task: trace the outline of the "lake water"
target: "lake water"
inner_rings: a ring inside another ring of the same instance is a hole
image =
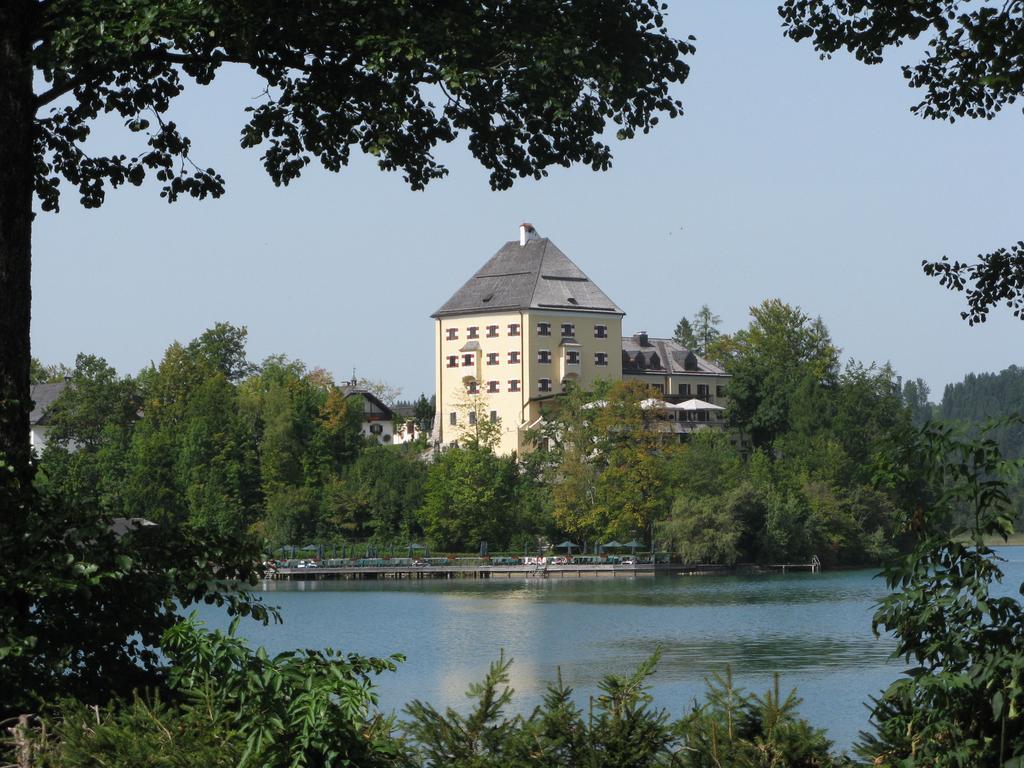
[[[894,641],[872,635],[871,618],[875,602],[884,594],[884,585],[868,570],[785,575],[575,579],[266,582],[263,595],[268,604],[280,606],[284,625],[241,624],[241,634],[273,653],[296,648],[325,647],[375,656],[403,653],[408,659],[397,672],[378,678],[381,708],[398,711],[414,697],[439,705],[466,709],[465,688],[483,675],[502,650],[514,659],[512,674],[516,709],[526,712],[540,701],[546,683],[554,679],[558,669],[584,709],[603,674],[629,672],[659,647],[663,655],[651,682],[655,702],[679,717],[702,695],[705,677],[730,665],[737,683],[760,694],[771,685],[773,672],[779,672],[784,691],[795,686],[803,700],[801,711],[813,724],[826,728],[839,749],[848,748],[867,725],[866,702],[898,676],[904,664],[889,659]],[[1004,548],[1006,583],[1001,592],[1014,592],[1024,578],[1024,548]],[[209,608],[200,613],[211,627],[226,627],[224,615]]]

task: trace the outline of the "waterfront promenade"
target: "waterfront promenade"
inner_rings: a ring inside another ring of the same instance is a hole
[[[469,578],[473,579],[556,578],[630,577],[680,574],[691,575],[732,572],[732,567],[716,565],[686,565],[674,563],[648,563],[610,564],[606,563],[545,565],[527,564],[494,565],[480,564],[445,564],[417,565],[396,564],[352,565],[327,565],[316,567],[278,567],[268,571],[267,578],[281,580],[380,579],[440,579]]]

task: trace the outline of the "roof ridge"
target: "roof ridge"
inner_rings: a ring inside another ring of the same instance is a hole
[[[534,285],[530,295],[530,305],[534,304],[536,300],[538,286],[544,270],[544,264],[547,254],[547,250],[550,243],[550,238],[543,238],[544,246],[538,265],[537,272]]]

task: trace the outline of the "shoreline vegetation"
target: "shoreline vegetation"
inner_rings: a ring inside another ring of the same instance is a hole
[[[22,765],[76,768],[95,764],[236,767],[352,764],[385,768],[483,768],[487,766],[628,766],[840,768],[857,765],[1013,765],[1008,759],[1024,754],[1024,725],[1014,713],[1024,702],[1024,692],[1013,685],[1013,672],[1024,660],[1024,608],[1016,598],[993,596],[988,589],[1001,575],[988,538],[1007,539],[1014,533],[1005,481],[995,480],[1008,468],[994,441],[962,441],[942,427],[927,427],[889,464],[895,486],[909,485],[928,495],[926,512],[912,511],[904,520],[917,529],[910,551],[887,561],[882,572],[890,592],[879,604],[873,624],[897,639],[897,652],[913,667],[873,701],[871,730],[862,734],[851,755],[834,753],[826,731],[812,726],[797,713],[798,692],[781,690],[778,678],[762,696],[738,690],[728,669],[707,679],[704,698],[676,721],[650,697],[645,682],[659,661],[657,653],[633,673],[605,677],[587,712],[572,702],[572,692],[558,678],[549,685],[542,704],[526,715],[510,714],[509,659],[498,658],[483,681],[469,686],[470,711],[440,710],[413,697],[397,719],[377,712],[372,679],[395,669],[403,657],[367,658],[328,649],[285,652],[274,657],[248,647],[237,635],[239,616],[225,632],[206,630],[193,619],[180,620],[164,631],[159,645],[169,664],[164,684],[112,698],[100,709],[74,699],[55,700],[35,718],[21,718],[10,732],[9,745]],[[946,456],[945,463],[930,466],[925,457]],[[966,504],[971,526],[959,525]]]
[[[1000,447],[1017,422],[1009,418],[978,435],[937,422],[916,427],[913,409],[888,368],[841,365],[822,323],[778,302],[765,302],[730,351],[730,425],[751,438],[750,453],[738,451],[727,431],[705,430],[682,446],[661,443],[638,402],[651,393],[628,384],[609,384],[592,393],[572,389],[552,402],[535,450],[521,457],[495,455],[486,424],[462,446],[428,456],[424,446],[385,447],[362,440],[357,417],[328,375],[276,356],[255,367],[244,358],[245,330],[221,324],[187,345],[173,344],[161,362],[134,378],[122,378],[99,358],[80,355],[52,421],[52,437],[29,487],[3,472],[4,505],[29,510],[19,539],[0,542],[12,584],[33,586],[25,611],[3,644],[0,700],[15,726],[6,747],[39,765],[322,766],[344,763],[408,768],[536,765],[726,766],[999,765],[1024,751],[1024,690],[1013,681],[1024,662],[1024,609],[1016,599],[993,597],[988,588],[1001,575],[989,541],[1014,541],[1020,485]],[[542,706],[528,716],[508,715],[507,662],[503,659],[469,692],[477,707],[468,716],[412,700],[401,723],[376,712],[373,679],[398,663],[320,648],[270,656],[236,636],[237,622],[249,616],[266,623],[280,618],[254,594],[268,542],[323,541],[401,551],[421,536],[433,552],[466,550],[485,540],[492,552],[530,551],[564,538],[592,547],[613,537],[671,552],[679,560],[720,564],[802,562],[819,553],[824,567],[880,564],[889,593],[878,605],[873,626],[894,636],[909,670],[872,703],[872,724],[849,756],[832,754],[828,737],[795,714],[796,693],[740,694],[723,670],[694,711],[674,722],[649,698],[644,683],[655,658],[634,673],[607,677],[591,711],[581,712],[556,680]],[[183,616],[197,603],[222,604],[235,618],[228,633],[209,632]],[[114,521],[140,517],[159,524],[124,528]],[[797,354],[802,328],[815,352]],[[784,382],[765,375],[767,368],[785,371]],[[603,408],[584,408],[599,395]]]

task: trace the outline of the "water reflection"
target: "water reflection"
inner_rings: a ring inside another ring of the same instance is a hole
[[[758,693],[767,689],[778,671],[785,689],[796,686],[804,701],[802,711],[816,724],[827,728],[840,747],[848,746],[868,723],[864,704],[896,678],[905,665],[888,660],[894,644],[890,638],[876,638],[871,631],[871,614],[885,587],[869,570],[836,573],[735,577],[510,580],[273,582],[265,586],[267,603],[280,605],[286,623],[270,627],[242,624],[243,633],[272,652],[301,647],[331,647],[370,655],[405,654],[408,660],[397,673],[380,678],[381,708],[400,711],[409,700],[417,697],[438,706],[467,707],[466,690],[502,652],[515,659],[511,672],[518,711],[527,711],[539,703],[546,686],[561,671],[565,682],[576,689],[576,701],[584,707],[604,674],[630,672],[659,647],[663,655],[652,682],[656,703],[679,716],[702,695],[704,678],[730,665],[739,684]],[[999,591],[1013,594],[1024,576],[1024,549],[1003,550],[1007,579]],[[212,625],[224,626],[227,622],[213,609],[203,611]]]

